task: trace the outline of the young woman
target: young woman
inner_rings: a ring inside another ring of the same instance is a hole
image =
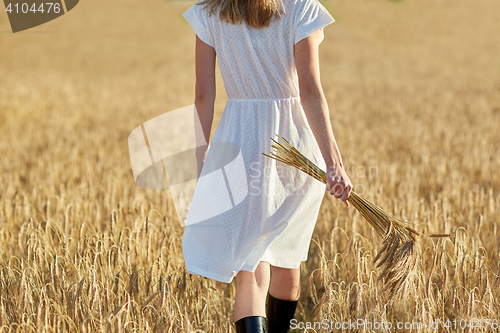
[[[335,20],[318,0],[204,0],[195,4],[182,15],[196,32],[196,75],[195,104],[206,140],[209,143],[216,95],[215,66],[217,57],[228,100],[211,142],[229,142],[238,146],[244,162],[244,178],[231,175],[231,168],[221,167],[233,199],[239,196],[225,212],[191,224],[189,213],[183,238],[183,252],[188,273],[200,275],[229,284],[235,277],[236,289],[234,319],[237,332],[287,332],[295,312],[300,293],[300,263],[306,260],[313,230],[325,192],[325,185],[300,171],[262,155],[271,151],[272,138],[278,140],[275,134],[282,136],[327,173],[327,191],[346,204],[351,191],[352,185],[344,169],[341,156],[332,131],[327,104],[320,81],[318,47],[323,39],[323,28]],[[223,195],[212,190],[206,199],[218,205]],[[197,154],[204,169],[211,153],[209,149]],[[197,202],[193,199],[190,211]]]

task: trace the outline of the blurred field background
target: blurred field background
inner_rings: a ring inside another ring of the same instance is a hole
[[[85,0],[63,17],[24,32],[12,34],[4,11],[0,15],[0,331],[75,332],[227,332],[234,331],[232,316],[235,283],[225,284],[185,273],[181,247],[182,232],[168,191],[141,189],[134,184],[126,140],[133,129],[151,118],[194,102],[194,32],[181,16],[194,2]],[[500,211],[500,30],[498,24],[499,1],[487,0],[421,0],[417,1],[359,0],[330,0],[322,2],[337,21],[325,29],[325,39],[320,47],[321,78],[330,109],[333,128],[349,174],[358,192],[398,217],[414,222],[416,229],[425,233],[451,233],[449,240],[422,238],[418,249],[423,258],[418,273],[402,299],[390,303],[376,282],[378,271],[371,262],[382,242],[358,213],[325,195],[307,261],[302,267],[302,292],[296,320],[344,322],[359,319],[374,322],[439,322],[439,332],[461,331],[442,324],[449,319],[458,325],[482,322],[473,332],[494,331],[484,320],[500,319],[499,239]],[[227,98],[219,71],[213,135]],[[437,332],[428,328],[414,326],[402,332]]]

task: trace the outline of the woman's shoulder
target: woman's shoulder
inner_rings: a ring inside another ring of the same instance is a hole
[[[294,9],[294,11],[300,10],[304,10],[311,7],[315,7],[321,4],[319,0],[290,0]]]
[[[295,4],[293,5],[304,5],[308,4],[319,1],[317,0],[293,0],[291,1]]]

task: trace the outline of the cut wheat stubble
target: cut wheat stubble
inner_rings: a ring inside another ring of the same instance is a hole
[[[390,297],[400,293],[405,284],[417,265],[417,256],[414,250],[417,236],[424,236],[412,228],[408,222],[401,221],[369,201],[360,196],[352,190],[348,200],[383,239],[383,246],[374,258],[374,263],[377,263],[377,268],[381,268],[381,272],[379,276],[379,280],[383,281],[385,291],[387,291]],[[275,135],[284,142],[284,146],[271,138],[271,140],[277,144],[270,147],[276,148],[274,152],[269,152],[272,155],[262,154],[300,170],[325,184],[326,184],[326,173],[322,170],[290,144],[285,138]],[[449,234],[432,234],[428,237],[449,237]]]

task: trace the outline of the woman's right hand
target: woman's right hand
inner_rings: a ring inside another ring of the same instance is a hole
[[[326,190],[332,195],[336,198],[344,202],[346,206],[350,206],[347,201],[351,193],[353,187],[351,182],[347,174],[342,166],[327,166],[326,177],[327,182],[326,186]]]

